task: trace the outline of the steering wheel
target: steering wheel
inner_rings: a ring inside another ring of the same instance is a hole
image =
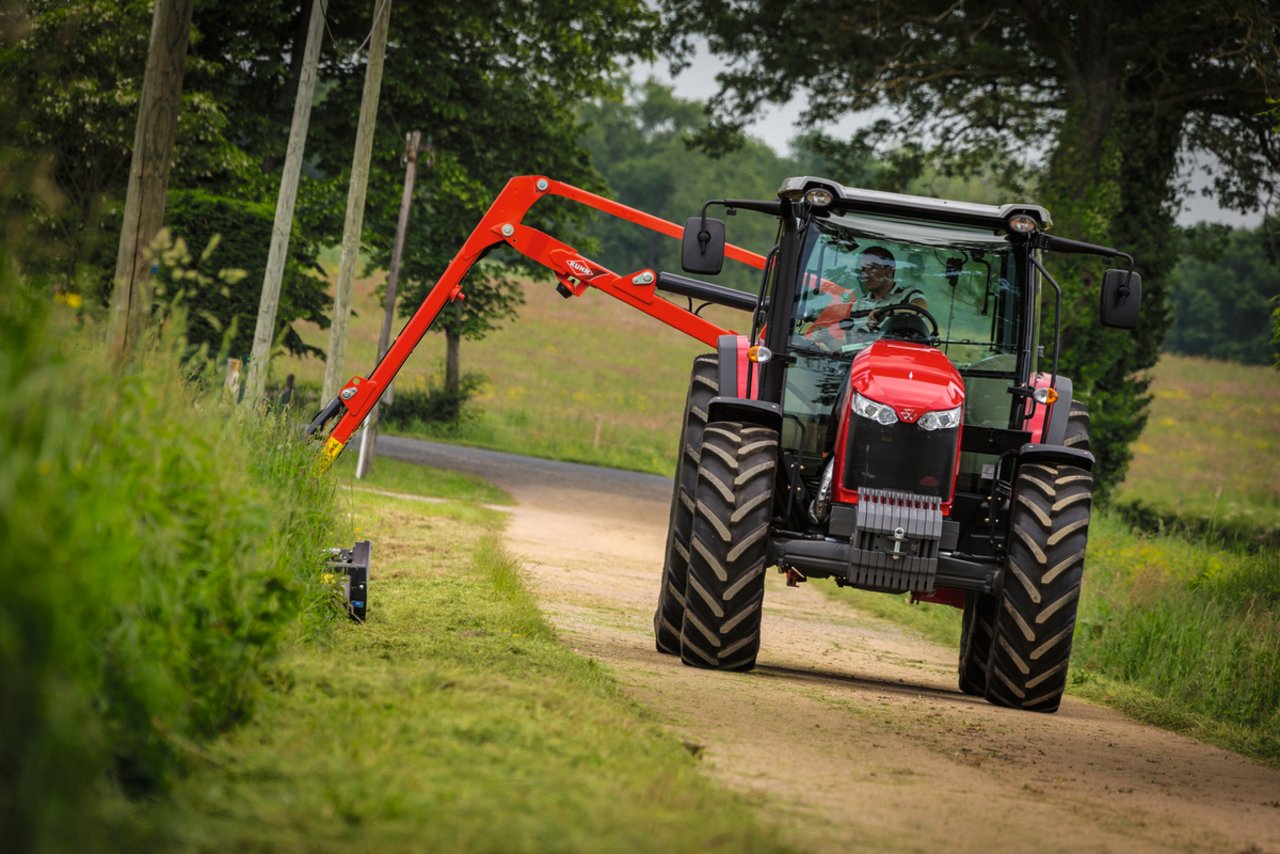
[[[908,312],[923,317],[931,327],[931,332],[927,335],[922,335],[918,330],[912,329],[897,330],[893,332],[894,337],[899,337],[909,340],[924,340],[937,339],[939,335],[939,326],[935,318],[926,308],[910,303],[898,303],[864,311],[868,315],[874,312],[880,316],[876,324],[876,328],[884,328],[889,315],[900,312]]]

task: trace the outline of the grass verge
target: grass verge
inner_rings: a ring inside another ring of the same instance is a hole
[[[141,818],[161,846],[209,850],[261,849],[486,851],[773,850],[779,845],[755,824],[746,805],[706,780],[693,756],[622,696],[605,670],[565,648],[548,627],[500,544],[501,513],[466,502],[431,503],[356,492],[349,501],[358,524],[383,532],[374,546],[369,623],[340,627],[324,640],[292,648],[257,721],[217,744],[206,768],[184,781],[172,802]]]
[[[1280,549],[1266,549],[1250,554],[1169,536],[1136,535],[1115,517],[1102,515],[1091,525],[1090,561],[1077,622],[1073,663],[1079,690],[1109,701],[1144,720],[1192,733],[1273,764],[1280,764]]]

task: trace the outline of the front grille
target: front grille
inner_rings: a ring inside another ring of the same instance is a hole
[[[959,428],[927,431],[914,424],[899,422],[886,426],[854,414],[850,423],[842,483],[845,488],[861,490],[866,488],[907,492],[922,495],[935,496],[945,501],[950,498]]]

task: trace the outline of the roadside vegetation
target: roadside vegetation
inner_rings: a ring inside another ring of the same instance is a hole
[[[247,417],[197,378],[203,359],[187,357],[179,341],[162,339],[139,363],[113,371],[107,361],[101,328],[81,325],[74,307],[38,297],[12,275],[6,260],[0,261],[0,444],[4,457],[0,478],[0,672],[0,824],[15,851],[63,850],[100,845],[103,822],[135,800],[162,796],[191,764],[201,762],[210,740],[252,718],[282,641],[320,631],[332,617],[331,591],[321,583],[318,547],[334,531],[333,487],[310,477],[310,455],[282,419]]]
[[[214,744],[199,769],[177,787],[173,800],[142,811],[135,826],[148,829],[139,840],[169,848],[204,850],[428,850],[432,851],[779,850],[779,844],[753,820],[747,804],[711,783],[698,769],[698,760],[621,692],[601,666],[568,650],[549,628],[500,543],[502,513],[477,504],[474,497],[489,503],[491,488],[473,480],[469,498],[461,498],[460,479],[439,490],[439,472],[381,458],[362,490],[421,482],[423,494],[455,496],[442,501],[345,490],[340,501],[352,524],[378,532],[372,558],[374,579],[367,624],[341,624],[313,643],[291,645],[276,669],[274,689],[264,697],[256,721]]]

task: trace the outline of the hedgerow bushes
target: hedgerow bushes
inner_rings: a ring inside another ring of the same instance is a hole
[[[0,257],[0,591],[0,835],[16,850],[60,849],[91,840],[103,805],[163,790],[206,740],[247,718],[278,642],[324,612],[306,606],[324,599],[318,556],[335,518],[332,488],[309,476],[309,454],[281,419],[248,416],[184,379],[178,346],[160,348],[137,367],[119,373],[108,368],[95,331],[74,330],[69,309],[52,309],[19,286]]]

